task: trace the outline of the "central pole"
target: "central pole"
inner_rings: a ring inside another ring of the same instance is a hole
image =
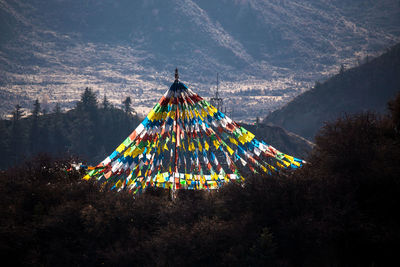
[[[174,93],[174,99],[173,104],[175,101],[176,105],[175,122],[174,133],[175,131],[175,139],[174,158],[174,166],[173,181],[172,195],[171,197],[173,201],[177,195],[175,195],[176,191],[176,180],[175,174],[177,174],[178,172],[178,155],[177,151],[178,143],[178,129],[179,109],[179,101],[177,101],[178,89],[178,87],[176,87],[176,91]],[[175,83],[179,83],[179,77],[178,70],[176,67],[175,72]],[[178,176],[180,180],[179,174],[178,175]]]
[[[178,143],[178,127],[179,111],[179,106],[177,106],[175,120],[176,125],[175,126],[176,143],[175,146],[175,166],[174,171],[177,172],[178,172],[178,155],[177,151]]]
[[[175,72],[175,82],[178,82],[179,81],[179,77],[178,70],[176,67]]]

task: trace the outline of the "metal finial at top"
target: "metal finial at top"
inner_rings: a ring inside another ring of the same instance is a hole
[[[179,81],[179,77],[178,70],[176,67],[175,72],[175,82]]]

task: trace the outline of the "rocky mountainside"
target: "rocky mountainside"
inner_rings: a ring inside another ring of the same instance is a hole
[[[379,52],[400,40],[400,15],[398,0],[373,1],[305,0],[224,0],[220,1],[196,0],[59,0],[55,1],[39,0],[0,0],[0,70],[1,114],[7,114],[17,101],[27,108],[36,97],[49,104],[49,109],[57,101],[67,108],[77,101],[83,88],[90,86],[100,95],[107,94],[116,105],[128,95],[135,99],[134,106],[139,113],[145,113],[166,90],[172,80],[173,69],[178,66],[183,80],[203,96],[211,96],[215,87],[215,77],[218,72],[222,81],[220,86],[228,112],[237,120],[253,119],[277,108],[311,86],[314,81],[338,71],[340,64],[351,65],[365,57]]]
[[[271,113],[265,120],[265,122],[277,125],[311,140],[312,140],[319,129],[325,122],[332,121],[341,115],[366,111],[375,111],[381,113],[387,111],[387,104],[390,99],[394,98],[396,94],[400,92],[400,43],[382,55],[362,65],[342,72],[322,83],[317,83],[314,88],[298,96],[282,108]]]

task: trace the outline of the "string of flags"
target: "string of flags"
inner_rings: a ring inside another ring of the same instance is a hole
[[[106,158],[99,165],[92,167],[87,167],[87,173],[82,179],[96,179],[101,182],[112,184],[112,189],[121,190],[128,190],[134,193],[143,192],[148,186],[172,189],[216,189],[227,183],[234,181],[238,182],[243,181],[242,170],[248,170],[254,173],[271,173],[280,169],[297,168],[304,164],[302,160],[283,153],[262,141],[257,140],[253,134],[245,129],[191,90],[180,81],[176,70],[175,81],[136,129]]]

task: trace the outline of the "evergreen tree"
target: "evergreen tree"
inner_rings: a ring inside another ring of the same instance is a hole
[[[344,64],[341,64],[339,72],[340,75],[344,75],[343,74],[345,70]]]
[[[1,120],[0,123],[0,154],[3,155],[10,155],[9,144],[9,130],[7,127],[6,122],[5,120]],[[9,163],[9,159],[6,157],[1,157],[0,166],[0,168],[6,168]]]
[[[105,94],[104,95],[104,96],[102,104],[102,108],[105,110],[106,110],[110,107],[110,103],[107,98]]]
[[[97,100],[96,96],[91,89],[87,87],[84,92],[81,96],[81,100],[77,103],[77,107],[74,111],[75,118],[72,123],[70,138],[70,147],[73,152],[84,157],[85,159],[89,159],[94,157],[97,153],[98,148],[96,146],[94,140],[100,140],[101,132],[101,122],[98,114]]]
[[[124,106],[124,110],[126,112],[124,113],[131,114],[132,109],[131,106],[131,98],[129,97],[125,97],[127,98],[123,101]]]
[[[10,146],[11,154],[11,159],[14,164],[16,164],[21,158],[23,153],[24,141],[24,135],[22,131],[23,131],[21,123],[21,119],[24,115],[24,113],[21,109],[21,107],[18,103],[15,107],[15,109],[12,113],[11,137],[11,148]]]
[[[34,103],[34,106],[32,111],[32,115],[30,116],[31,122],[31,123],[29,131],[29,146],[30,152],[31,154],[35,154],[38,152],[39,148],[39,138],[40,138],[39,134],[40,130],[39,121],[39,117],[41,109],[40,101],[37,98]]]
[[[34,103],[34,107],[32,111],[32,117],[34,118],[38,118],[39,114],[40,116],[41,107],[40,103],[38,99],[36,99]]]
[[[54,114],[61,114],[61,107],[59,103],[56,103],[56,104],[53,111]]]
[[[66,134],[66,128],[63,114],[62,114],[60,105],[61,104],[57,103],[54,109],[54,113],[52,117],[52,121],[50,123],[51,127],[50,128],[50,138],[51,146],[53,150],[57,155],[61,154],[66,153],[66,152],[68,141]]]
[[[91,113],[96,113],[97,109],[97,99],[95,94],[94,93],[91,88],[86,87],[84,92],[81,96],[81,100],[77,103],[77,109],[80,111],[85,111]]]

